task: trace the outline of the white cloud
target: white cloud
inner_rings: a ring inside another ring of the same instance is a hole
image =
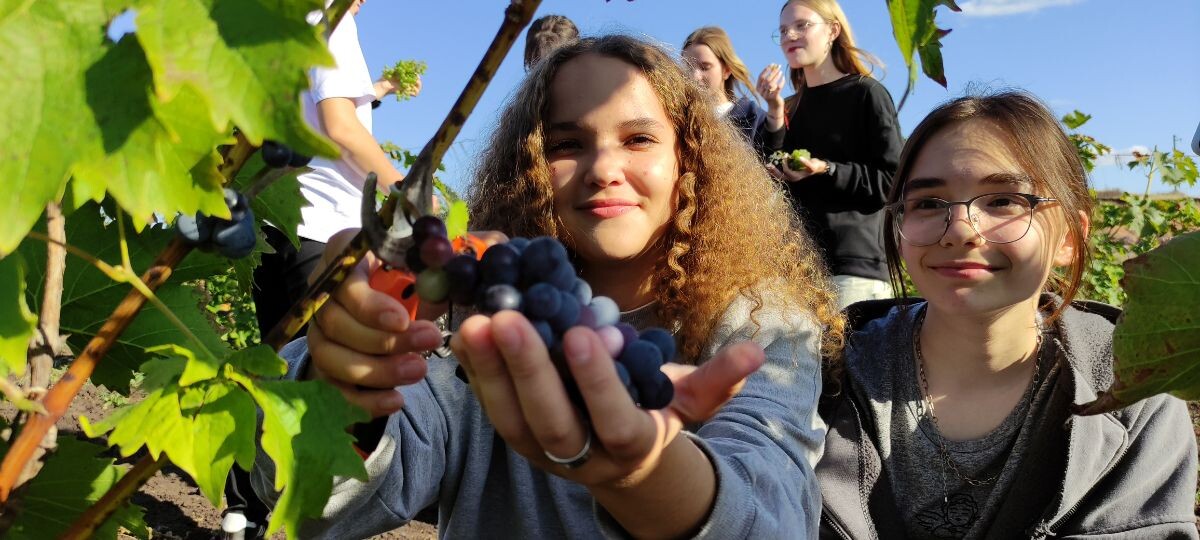
[[[1048,7],[1069,5],[1078,3],[1083,0],[968,0],[961,3],[962,13],[968,16],[986,17],[1012,15],[1016,14],[1036,12]]]

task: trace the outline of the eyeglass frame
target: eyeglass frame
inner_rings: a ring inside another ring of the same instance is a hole
[[[782,45],[783,39],[790,36],[794,31],[797,32],[796,36],[804,36],[814,26],[825,24],[838,24],[838,21],[830,21],[826,20],[818,22],[809,21],[805,20],[803,30],[796,31],[800,23],[799,22],[789,25],[785,31],[777,28],[772,32],[772,39],[775,44]]]
[[[935,241],[923,244],[915,244],[904,235],[901,220],[904,214],[902,210],[906,201],[899,201],[886,206],[887,210],[891,213],[896,233],[904,240],[914,247],[925,247],[937,244],[943,239],[952,221],[952,208],[957,205],[962,205],[966,206],[967,220],[974,232],[988,243],[999,244],[1007,244],[1019,241],[1024,238],[1032,227],[1033,217],[1039,204],[1046,202],[1058,202],[1058,198],[1043,197],[1026,193],[1014,192],[983,193],[964,201],[949,201],[936,197],[918,197],[922,199],[928,199],[938,201],[945,204],[945,212],[944,229]],[[1011,240],[1001,242],[987,239],[983,232],[979,230],[975,219],[972,218],[971,203],[986,196],[1009,195],[1024,198],[1029,204],[1029,220],[1026,230],[1019,236]]]

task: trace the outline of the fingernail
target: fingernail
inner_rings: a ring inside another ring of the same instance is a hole
[[[571,362],[577,365],[581,365],[585,364],[591,360],[591,347],[588,339],[581,332],[577,332],[565,337],[563,344],[564,353]]]

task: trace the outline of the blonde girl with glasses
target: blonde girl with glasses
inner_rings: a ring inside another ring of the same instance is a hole
[[[1074,299],[1088,258],[1087,236],[1092,205],[1084,169],[1056,118],[1030,94],[1010,92],[956,99],[935,109],[913,132],[900,159],[885,234],[889,266],[897,288],[906,274],[924,299],[882,300],[854,304],[848,311],[855,328],[840,365],[830,370],[820,413],[830,426],[818,471],[823,498],[822,532],[830,538],[1197,538],[1194,511],[1198,451],[1185,403],[1171,396],[1157,395],[1110,414],[1073,417],[1070,405],[1089,402],[1112,383],[1112,331],[1118,308]]]
[[[717,114],[730,120],[756,148],[761,149],[762,133],[766,112],[755,101],[756,93],[748,69],[736,53],[727,32],[718,27],[710,26],[698,29],[690,34],[684,42],[681,54],[686,70],[690,72],[692,78],[707,90],[714,101]]]
[[[807,150],[812,156],[801,160],[802,166],[794,169],[787,159],[778,167],[770,167],[771,173],[785,182],[795,208],[824,253],[839,291],[839,302],[843,307],[854,301],[891,296],[880,238],[883,216],[881,210],[889,190],[902,144],[895,109],[889,92],[872,77],[868,66],[881,64],[873,56],[856,47],[849,21],[835,0],[787,0],[779,14],[779,24],[773,36],[787,60],[789,78],[796,93],[785,100],[783,94],[785,74],[779,65],[771,65],[759,75],[758,90],[769,106],[764,129],[764,152]]]

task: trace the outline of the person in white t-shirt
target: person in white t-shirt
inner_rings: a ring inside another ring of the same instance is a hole
[[[299,250],[292,246],[283,233],[273,228],[266,228],[267,241],[278,253],[263,256],[262,265],[256,270],[254,295],[260,330],[265,334],[285,315],[288,309],[305,291],[308,277],[314,269],[329,237],[340,230],[359,227],[362,190],[368,172],[376,172],[379,187],[384,190],[403,178],[372,134],[372,103],[397,91],[396,85],[388,79],[373,80],[360,45],[355,18],[363,2],[358,0],[329,37],[328,46],[336,66],[314,68],[309,72],[310,88],[302,97],[306,120],[313,129],[336,143],[341,154],[338,159],[314,158],[308,165],[311,170],[300,175],[301,192],[310,205],[301,209],[302,220],[297,231],[301,241]],[[420,90],[420,81],[410,92],[414,97]]]
[[[317,67],[309,71],[310,89],[303,94],[304,118],[314,130],[332,140],[341,152],[337,159],[315,157],[308,165],[311,170],[298,176],[302,194],[310,205],[301,209],[302,221],[297,229],[301,244],[298,250],[280,230],[268,226],[264,230],[267,241],[277,252],[263,255],[261,265],[255,270],[253,294],[260,331],[265,335],[285,316],[288,310],[305,293],[308,278],[320,261],[320,257],[330,236],[343,229],[361,227],[359,216],[363,185],[368,172],[375,172],[382,190],[405,177],[395,167],[372,134],[372,103],[397,91],[396,85],[388,79],[372,80],[360,45],[355,18],[365,0],[356,0],[348,13],[329,37],[328,47],[336,65],[332,67]],[[235,467],[226,486],[227,514],[240,514],[232,521],[241,522],[247,538],[260,537],[265,528],[268,509],[254,496],[244,472]],[[320,22],[321,11],[308,20],[312,25]],[[420,80],[409,92],[414,96],[420,91]]]

